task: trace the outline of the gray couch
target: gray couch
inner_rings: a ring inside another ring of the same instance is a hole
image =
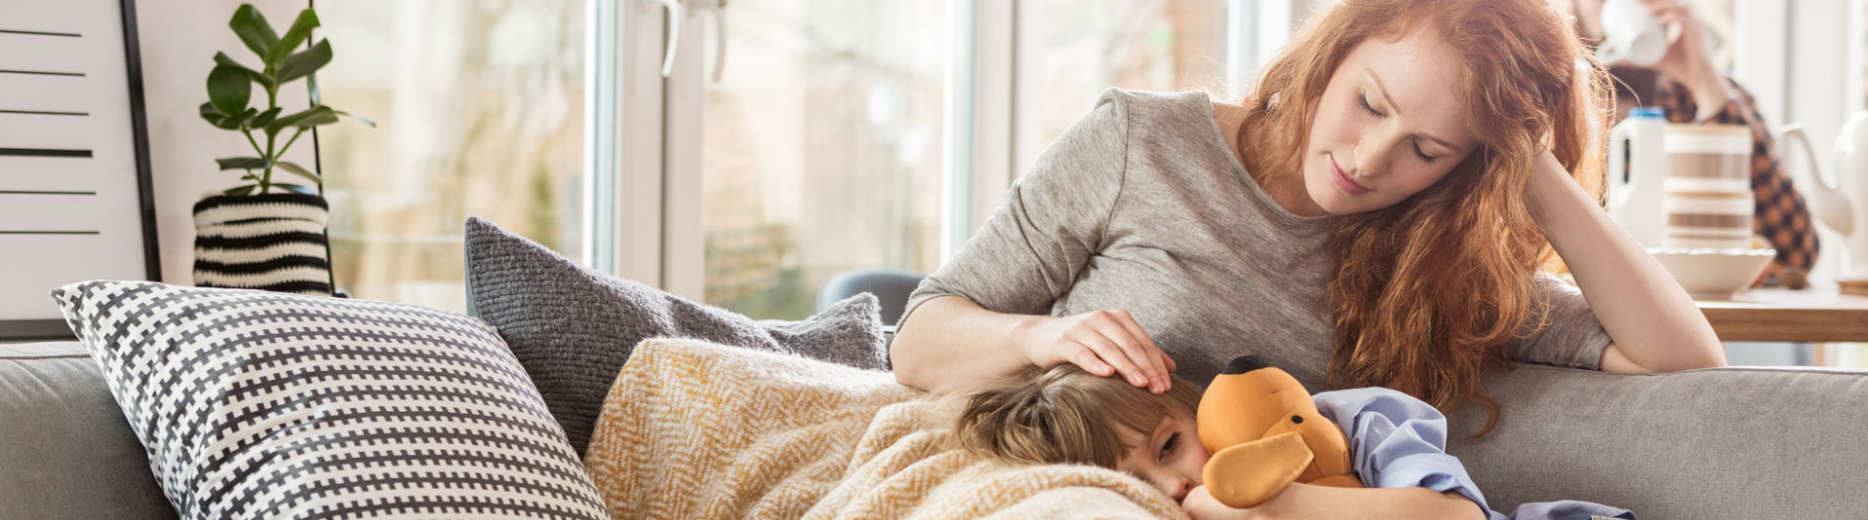
[[[1524,365],[1490,378],[1486,388],[1506,412],[1495,433],[1476,440],[1456,435],[1450,450],[1465,462],[1494,508],[1506,511],[1521,502],[1566,499],[1590,500],[1629,508],[1645,519],[1756,518],[1868,519],[1868,372],[1818,369],[1725,368],[1664,375],[1622,375]],[[150,474],[143,451],[110,395],[94,362],[77,342],[0,345],[0,519],[175,518],[175,514]],[[1472,433],[1484,420],[1484,413],[1468,408],[1454,415],[1454,432]]]

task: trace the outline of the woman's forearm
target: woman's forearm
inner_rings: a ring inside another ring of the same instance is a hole
[[[927,391],[952,391],[967,383],[1009,373],[1032,362],[1017,340],[1021,327],[1040,316],[1005,314],[990,311],[967,299],[955,296],[943,296],[921,303],[902,323],[890,347],[890,358],[898,383]]]
[[[1420,487],[1398,488],[1343,488],[1293,483],[1267,502],[1252,510],[1251,519],[1430,519],[1438,520],[1463,519],[1483,519],[1487,516],[1475,503],[1463,496],[1451,492],[1443,493]]]
[[[1594,314],[1606,329],[1621,357],[1647,371],[1665,372],[1725,365],[1722,344],[1689,296],[1650,254],[1612,221],[1549,153],[1539,156],[1531,187],[1532,212],[1551,244],[1568,267]]]

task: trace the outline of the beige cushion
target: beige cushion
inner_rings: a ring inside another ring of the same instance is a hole
[[[1868,371],[1808,368],[1721,368],[1657,375],[1629,375],[1520,364],[1513,371],[1489,377],[1486,390],[1505,410],[1497,429],[1483,439],[1469,439],[1487,418],[1481,408],[1468,406],[1453,414],[1449,452],[1461,458],[1494,509],[1507,512],[1522,502],[1577,499],[1624,507],[1647,519],[1728,518],[1868,518]]]

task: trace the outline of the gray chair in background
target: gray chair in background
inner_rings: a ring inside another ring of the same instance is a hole
[[[860,293],[867,292],[874,294],[880,302],[880,321],[886,325],[895,325],[904,311],[908,298],[925,277],[921,275],[902,271],[863,270],[842,272],[829,279],[822,287],[817,298],[816,310],[820,312],[837,302]]]

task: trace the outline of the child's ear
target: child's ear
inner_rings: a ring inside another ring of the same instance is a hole
[[[1275,496],[1298,478],[1310,465],[1314,457],[1302,436],[1295,432],[1288,432],[1255,441],[1239,444],[1213,453],[1203,471],[1204,484],[1215,499],[1233,508],[1254,508]]]

